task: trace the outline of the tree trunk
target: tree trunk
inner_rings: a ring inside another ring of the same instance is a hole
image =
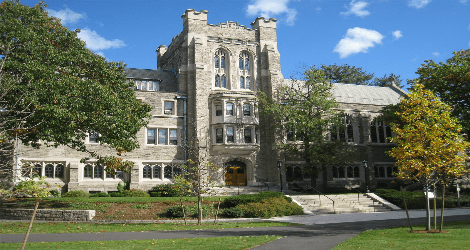
[[[400,187],[402,194],[402,196],[404,204],[404,205],[406,212],[408,220],[410,226],[410,230],[413,231],[412,226],[412,224],[410,218],[409,213],[406,202],[404,194],[404,191],[401,185]]]
[[[435,184],[433,184],[433,188],[434,196],[433,202],[434,222],[434,228],[435,230],[437,225],[436,210],[437,196]]]
[[[445,200],[444,202],[445,194],[445,184],[443,184],[442,197],[442,201],[441,216],[441,220],[439,232],[442,232],[444,220],[444,206]]]
[[[31,230],[33,223],[37,210],[39,203],[39,201],[36,201],[35,208],[34,208],[32,217],[26,234],[25,237],[23,244],[21,248],[21,250],[24,250],[25,246]]]
[[[429,199],[429,195],[428,188],[429,188],[428,184],[425,185],[425,189],[426,207],[426,231],[429,231],[431,228],[430,209]]]

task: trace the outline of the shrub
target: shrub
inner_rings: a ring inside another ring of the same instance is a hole
[[[254,203],[258,202],[264,199],[273,198],[279,198],[281,197],[290,203],[292,200],[290,197],[284,196],[284,194],[280,192],[272,191],[263,191],[256,194],[246,194],[235,196],[227,197],[222,204],[223,207],[228,208],[243,204]]]
[[[89,194],[82,190],[72,190],[74,191],[70,191],[64,194],[62,194],[62,197],[89,197]]]
[[[300,206],[295,203],[290,203],[286,200],[282,198],[278,198],[272,197],[273,198],[263,199],[261,202],[244,204],[238,206],[243,212],[245,217],[249,217],[256,218],[254,217],[268,218],[277,216],[281,216],[298,215],[303,214],[303,210]]]
[[[237,218],[244,217],[244,213],[243,209],[237,206],[238,207],[233,207],[227,208],[223,210],[223,215],[228,216],[226,217]]]
[[[110,195],[106,193],[102,192],[97,192],[99,193],[90,194],[90,197],[110,197]]]
[[[164,212],[168,217],[173,218],[182,218],[183,216],[183,211],[181,206],[177,205],[178,206],[173,206],[166,209],[165,210]],[[187,218],[192,213],[191,210],[193,209],[189,206],[185,205],[184,208],[186,216]]]
[[[125,189],[125,186],[120,183],[122,182],[119,182],[117,186],[117,189],[119,193],[123,193]]]
[[[191,186],[187,184],[173,183],[169,183],[167,184],[163,184],[155,186],[150,192],[150,196],[155,197],[175,197],[188,196],[192,195]]]
[[[142,190],[136,189],[131,189],[129,190],[125,190],[121,193],[126,197],[150,197],[148,193]]]
[[[120,192],[111,192],[109,193],[110,197],[125,197],[125,194]]]
[[[422,191],[417,191],[409,192],[411,191],[406,191],[404,192],[406,201],[408,209],[421,209],[426,207],[425,203],[426,199],[425,199]],[[392,189],[376,189],[375,192],[377,195],[394,204],[402,208],[404,208],[403,198],[402,195],[401,191],[399,191]]]

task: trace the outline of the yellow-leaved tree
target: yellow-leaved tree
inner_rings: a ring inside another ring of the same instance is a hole
[[[469,143],[462,138],[461,131],[462,127],[455,118],[451,117],[451,107],[440,101],[438,97],[431,91],[424,89],[424,86],[415,81],[407,98],[402,99],[395,114],[399,120],[392,124],[394,135],[392,140],[397,143],[397,147],[393,148],[389,155],[395,158],[398,169],[397,177],[400,178],[420,182],[425,187],[427,199],[429,198],[427,190],[434,184],[439,183],[445,184],[449,179],[456,178],[467,172],[466,161],[467,157],[466,150],[470,147]],[[426,230],[430,230],[430,215],[429,202],[426,202],[427,214]]]

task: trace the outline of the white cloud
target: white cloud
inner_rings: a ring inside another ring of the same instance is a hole
[[[349,4],[350,7],[348,11],[346,12],[340,12],[341,15],[345,15],[347,16],[352,15],[352,14],[362,18],[366,16],[370,15],[370,12],[364,9],[370,4],[368,2],[362,1],[357,2],[356,0],[352,0]]]
[[[80,14],[75,12],[68,8],[65,8],[67,9],[57,11],[50,9],[47,10],[50,16],[56,17],[61,19],[61,22],[64,26],[69,23],[75,23],[79,21],[80,19],[84,19],[85,18],[85,14]]]
[[[408,2],[408,6],[411,7],[415,7],[413,8],[419,9],[424,7],[430,3],[432,1],[430,0],[409,0]]]
[[[361,53],[367,53],[369,48],[373,47],[377,44],[382,44],[382,40],[384,36],[378,32],[374,30],[370,30],[362,28],[356,27],[348,30],[344,38],[339,41],[334,50],[334,52],[338,52],[341,58],[345,58],[353,54]]]
[[[284,14],[286,18],[285,22],[289,25],[293,25],[297,14],[297,11],[288,7],[287,5],[290,0],[252,0],[252,4],[249,4],[247,8],[247,15],[252,16],[256,16],[256,15],[268,18]]]
[[[438,56],[441,54],[438,52],[433,52],[432,55],[437,57]]]
[[[402,32],[399,30],[395,30],[397,31],[392,32],[393,37],[394,35],[395,40],[399,39],[399,38],[403,37]]]
[[[77,35],[80,39],[86,42],[86,47],[91,50],[96,51],[109,49],[114,48],[118,48],[126,46],[126,44],[121,40],[117,39],[111,40],[107,40],[99,35],[96,31],[93,31],[89,29],[86,28],[81,30]]]
[[[460,0],[460,3],[465,4],[467,4],[468,0]]]

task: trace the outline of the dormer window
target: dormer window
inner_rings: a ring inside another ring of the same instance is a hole
[[[148,91],[159,91],[159,81],[153,80],[136,80],[134,81],[135,85],[135,89],[137,90]]]

